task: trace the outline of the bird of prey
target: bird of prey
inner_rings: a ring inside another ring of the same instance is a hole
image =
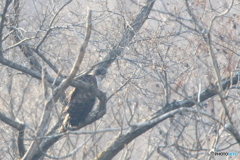
[[[96,99],[96,97],[92,91],[90,90],[87,91],[80,88],[74,88],[71,94],[68,105],[65,109],[68,115],[69,116],[66,116],[68,122],[72,127],[76,127],[80,124],[78,123],[84,122],[88,115],[90,113],[94,106]],[[95,88],[97,88],[98,87],[97,82],[97,77],[102,77],[106,75],[107,71],[105,68],[99,68],[95,70],[93,74],[89,74],[81,76],[75,80],[80,80],[85,82],[89,84],[91,86]]]

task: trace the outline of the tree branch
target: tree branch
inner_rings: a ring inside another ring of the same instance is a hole
[[[178,109],[182,107],[193,107],[195,104],[195,102],[198,102],[198,94],[200,93],[196,93],[192,96],[194,97],[189,97],[179,101],[175,101],[169,104],[166,104],[163,108],[158,111],[145,121],[146,124],[149,120],[153,122],[148,124],[150,125],[137,126],[133,126],[131,130],[118,136],[110,146],[104,151],[99,154],[95,159],[100,160],[109,160],[113,158],[117,153],[123,149],[125,145],[129,143],[134,139],[164,120],[168,118],[168,117],[163,118],[158,120],[159,121],[152,121],[156,118],[176,109]],[[221,83],[223,90],[229,89],[229,87],[233,85],[237,85],[240,79],[240,72],[239,72],[231,78],[227,78],[222,80]],[[202,102],[216,95],[217,93],[217,88],[216,90],[217,85],[215,85],[209,87],[200,94],[200,102]],[[230,132],[233,133],[235,132]]]
[[[22,130],[24,128],[24,124],[20,123],[9,118],[4,114],[0,112],[0,120],[14,128],[18,130]]]
[[[84,57],[86,49],[87,46],[90,38],[92,26],[91,17],[91,11],[89,11],[87,18],[87,22],[86,33],[84,41],[80,49],[80,51],[77,57],[70,73],[68,77],[64,80],[61,83],[55,90],[53,95],[51,99],[46,103],[44,112],[42,116],[40,124],[36,135],[38,136],[36,137],[42,137],[47,131],[50,121],[50,117],[52,109],[54,105],[58,100],[62,93],[64,93],[64,92],[73,80],[75,76],[78,71]],[[27,152],[22,159],[22,160],[26,160],[33,159],[34,155],[38,152],[39,152],[39,144],[42,142],[39,140],[33,141]]]
[[[21,157],[25,154],[26,150],[25,152],[24,139],[24,135],[25,125],[16,121],[13,120],[9,118],[4,114],[0,112],[0,120],[12,127],[18,130],[18,148],[20,157]]]
[[[99,90],[95,88],[93,88],[93,93],[95,93],[98,98],[100,102],[97,108],[91,112],[90,113],[85,122],[80,124],[77,129],[71,129],[73,130],[77,130],[86,126],[92,123],[102,117],[102,116],[106,114],[106,107],[107,99],[106,94]],[[47,139],[43,142],[42,142],[40,146],[41,150],[37,151],[39,152],[35,154],[33,158],[35,159],[39,159],[42,155],[43,157],[43,152],[45,152],[55,143],[64,135],[60,134],[62,135],[53,136],[52,138]],[[64,115],[59,122],[55,125],[47,135],[49,136],[54,135],[54,134],[58,128],[62,125],[62,122],[64,118]]]
[[[146,21],[155,2],[155,0],[147,0],[146,5],[142,7],[141,11],[138,14],[135,19],[125,31],[122,35],[122,37],[119,43],[115,45],[108,55],[107,54],[103,60],[103,61],[107,61],[98,67],[107,68],[115,61],[118,56],[120,56],[124,49],[130,42],[136,34],[140,29],[144,23]]]
[[[226,130],[230,132],[240,146],[240,135],[238,130],[231,124],[226,124],[228,125],[225,125]]]
[[[6,0],[5,7],[4,5],[3,13],[1,15],[0,30],[0,42],[1,40],[0,45],[0,58],[3,58],[3,53],[2,50],[3,52],[2,43],[2,38],[3,34],[4,22],[6,19],[5,19],[7,11],[8,8],[12,1],[13,0]]]
[[[42,78],[40,73],[38,72],[23,66],[8,60],[4,58],[0,58],[0,63],[9,67],[15,69],[24,73],[33,77],[34,78],[41,80]],[[74,87],[79,87],[85,90],[87,90],[91,89],[91,86],[87,83],[83,81],[74,81],[73,83],[72,81],[70,85]],[[57,79],[47,76],[46,79],[49,83],[53,83],[53,82],[57,85],[58,85],[64,80],[61,78],[57,78]]]

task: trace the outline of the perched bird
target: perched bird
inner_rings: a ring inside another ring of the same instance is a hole
[[[96,96],[94,94],[91,90],[87,91],[80,88],[74,88],[74,89],[71,93],[71,94],[68,105],[66,109],[66,111],[68,115],[66,118],[67,118],[67,120],[72,127],[78,126],[80,124],[78,123],[84,122],[88,115],[90,113],[94,106],[96,100]],[[107,71],[105,68],[99,68],[95,70],[93,74],[89,74],[81,76],[75,80],[80,80],[86,82],[93,87],[98,87],[98,82],[97,82],[99,78],[97,77],[102,77],[106,75]]]

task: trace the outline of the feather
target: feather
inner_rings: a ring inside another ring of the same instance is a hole
[[[69,122],[71,126],[78,126],[78,124],[84,121],[93,108],[96,100],[96,96],[90,91],[86,91],[79,88],[75,88],[71,95],[67,110],[67,112],[69,115]],[[97,87],[97,83],[96,78],[94,75],[85,75],[81,77],[77,80],[81,80],[84,81],[88,83],[94,87]]]

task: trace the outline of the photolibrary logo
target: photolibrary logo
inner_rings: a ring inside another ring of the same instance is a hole
[[[211,159],[212,158],[216,156],[238,156],[238,153],[236,152],[215,152],[211,151],[210,154]]]

